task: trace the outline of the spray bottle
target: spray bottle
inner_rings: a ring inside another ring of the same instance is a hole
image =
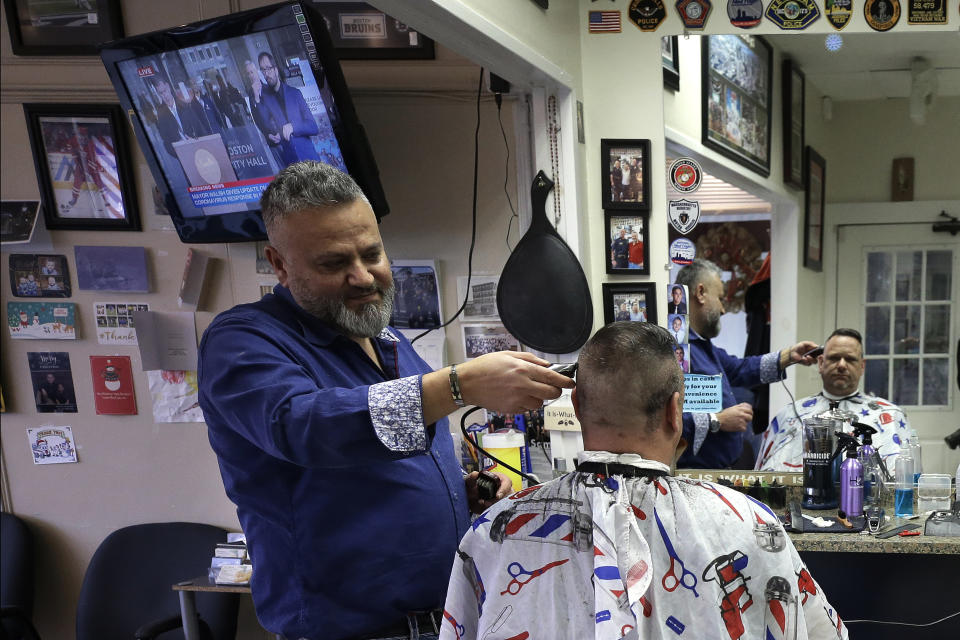
[[[914,460],[907,453],[902,451],[897,457],[895,465],[896,484],[895,493],[895,513],[897,517],[901,517],[913,515]]]
[[[876,433],[876,429],[863,423],[853,422],[854,436],[862,438],[862,444],[858,451],[858,458],[863,468],[863,481],[864,513],[867,519],[867,526],[872,531],[878,531],[883,523],[885,514],[883,508],[884,482],[893,480],[877,451],[872,445],[872,435]]]
[[[864,479],[863,475],[864,467],[858,459],[858,450],[861,444],[854,436],[838,431],[836,435],[838,439],[838,446],[831,459],[836,458],[842,451],[846,451],[845,459],[840,465],[840,511],[844,512],[839,517],[862,517],[864,500]]]

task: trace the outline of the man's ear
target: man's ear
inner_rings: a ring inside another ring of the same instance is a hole
[[[683,428],[682,414],[683,410],[682,402],[682,394],[679,392],[674,392],[671,396],[665,414],[665,418],[664,422],[668,429],[671,436],[676,437],[682,434]]]
[[[277,277],[279,282],[282,286],[286,286],[286,282],[288,276],[284,260],[276,248],[269,244],[265,246],[264,253],[265,257],[271,265]]]

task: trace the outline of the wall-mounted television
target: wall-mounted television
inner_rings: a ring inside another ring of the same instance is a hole
[[[275,175],[291,162],[310,159],[326,162],[350,173],[364,190],[378,219],[389,212],[372,151],[357,117],[322,16],[306,2],[288,2],[123,39],[103,46],[100,54],[122,105],[131,118],[138,140],[183,243],[235,242],[267,238],[259,210],[260,195]]]

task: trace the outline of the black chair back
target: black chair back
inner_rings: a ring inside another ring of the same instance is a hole
[[[178,594],[171,587],[177,582],[206,575],[217,543],[226,541],[226,530],[208,524],[172,522],[131,525],[113,532],[100,544],[85,573],[78,604],[77,617],[77,640],[131,640],[136,630],[145,625],[180,613]],[[238,601],[236,594],[199,593],[196,600],[201,619],[209,625],[215,640],[233,640],[236,634]],[[164,640],[183,639],[182,630],[174,630],[163,635]]]
[[[11,640],[32,639],[37,637],[31,622],[34,592],[34,569],[33,536],[25,522],[13,514],[0,511],[0,636]]]

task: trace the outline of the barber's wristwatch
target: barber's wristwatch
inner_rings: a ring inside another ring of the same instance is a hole
[[[718,432],[720,429],[720,422],[717,413],[709,413],[709,431],[712,433]]]

